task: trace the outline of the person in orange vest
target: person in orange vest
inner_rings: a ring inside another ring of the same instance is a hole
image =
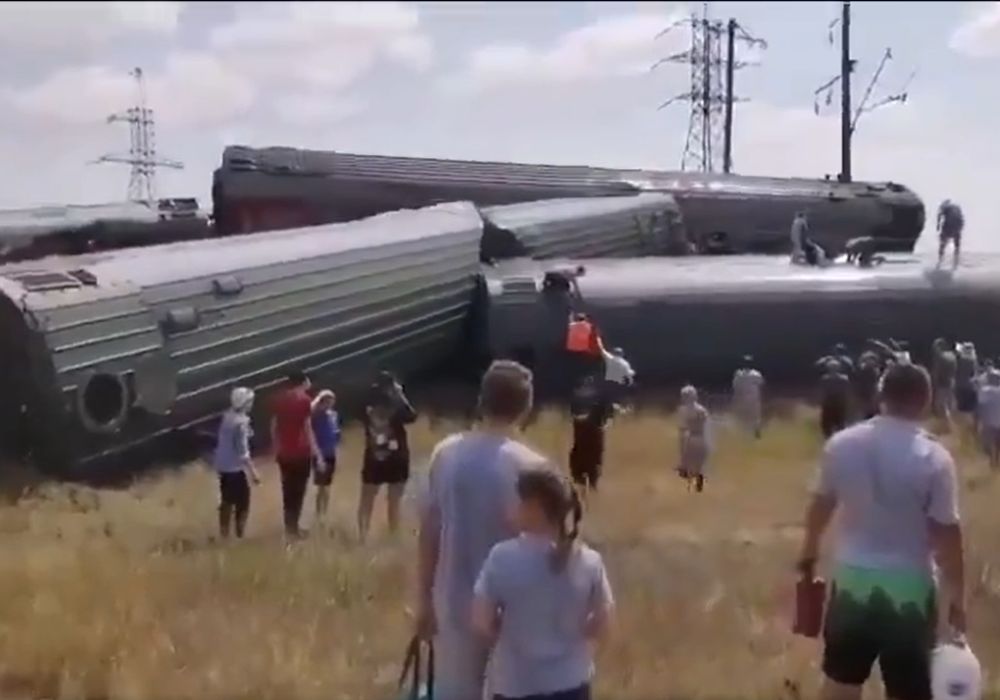
[[[577,312],[571,315],[567,330],[566,345],[566,350],[569,356],[570,377],[569,388],[573,389],[581,383],[585,377],[596,372],[598,367],[603,365],[602,343],[597,328],[585,314]]]

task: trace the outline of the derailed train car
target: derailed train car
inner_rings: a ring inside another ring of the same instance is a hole
[[[789,226],[796,211],[806,211],[810,219],[812,238],[832,252],[840,252],[851,237],[874,236],[881,251],[911,252],[925,224],[924,204],[912,191],[896,183],[842,183],[830,180],[671,172],[379,156],[278,148],[253,149],[243,146],[229,146],[212,181],[215,223],[221,235],[225,235],[355,219],[379,212],[466,198],[483,207],[552,198],[605,196],[658,190],[676,197],[691,236],[702,253],[789,252]]]
[[[690,251],[690,242],[676,201],[668,195],[657,193],[644,193],[639,195],[545,200],[535,202],[480,208],[484,226],[480,257],[485,262],[521,257],[540,259],[570,256],[599,257],[633,257],[647,255],[684,254]]]
[[[213,230],[194,198],[159,199],[154,206],[136,202],[128,202],[94,205],[71,205],[0,211],[0,263],[36,259],[51,255],[74,255],[97,251],[137,247],[187,240],[203,239],[213,236]]]
[[[825,269],[792,265],[785,258],[756,256],[739,258],[544,261],[512,260],[487,271],[486,298],[479,334],[483,357],[513,357],[533,364],[539,377],[560,378],[566,361],[563,350],[569,312],[582,309],[594,319],[608,346],[623,346],[644,384],[691,381],[726,382],[745,353],[751,353],[770,379],[794,381],[815,377],[814,361],[840,341],[860,350],[867,339],[893,337],[910,343],[916,358],[926,360],[934,337],[973,341],[985,349],[1000,347],[1000,326],[982,321],[1000,315],[1000,257],[977,258],[954,272],[934,269],[913,258],[891,261],[869,270],[843,264]]]
[[[261,389],[279,382],[291,367],[338,377],[338,388],[351,381],[366,383],[376,369],[387,366],[405,375],[446,359],[462,342],[477,283],[481,220],[473,204],[448,203],[421,210],[390,213],[355,223],[192,243],[182,243],[75,257],[56,258],[0,267],[0,358],[4,367],[0,389],[0,423],[5,450],[58,474],[86,473],[90,462],[102,463],[176,429],[195,426],[225,409],[229,390],[237,383]]]

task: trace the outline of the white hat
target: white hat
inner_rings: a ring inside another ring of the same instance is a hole
[[[937,645],[932,654],[931,667],[932,700],[980,700],[982,687],[982,673],[980,663],[967,644],[946,643]]]
[[[237,387],[232,390],[230,397],[230,403],[233,410],[242,412],[249,411],[254,399],[254,390],[244,387]]]

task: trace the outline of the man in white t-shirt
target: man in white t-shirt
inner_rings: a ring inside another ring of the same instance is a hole
[[[610,352],[602,347],[601,349],[604,361],[605,392],[613,403],[620,402],[628,393],[635,381],[635,372],[629,362],[625,359],[623,349],[615,347]]]
[[[985,382],[978,390],[977,409],[978,421],[980,428],[984,447],[989,455],[991,467],[995,469],[1000,467],[1000,370],[992,368],[985,374]]]
[[[837,433],[826,444],[819,476],[807,515],[799,571],[806,580],[813,580],[821,539],[835,512],[838,516],[834,542],[832,587],[824,628],[824,700],[858,700],[876,659],[879,663],[887,697],[897,700],[931,700],[930,659],[937,635],[937,588],[934,570],[939,570],[942,599],[947,602],[947,618],[954,634],[965,634],[964,560],[955,465],[947,450],[919,426],[931,403],[931,384],[927,371],[915,364],[897,364],[887,370],[882,383],[883,414]]]
[[[759,439],[762,433],[762,392],[764,384],[764,379],[761,373],[753,367],[753,358],[746,355],[743,359],[744,366],[736,370],[732,381],[734,412],[742,424]]]

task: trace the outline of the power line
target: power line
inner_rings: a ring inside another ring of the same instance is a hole
[[[144,76],[141,68],[136,67],[129,73],[136,80],[137,94],[137,104],[121,113],[112,114],[107,119],[107,123],[124,122],[129,124],[130,138],[130,147],[127,155],[117,154],[106,154],[97,159],[94,163],[112,163],[127,164],[131,166],[130,178],[126,197],[131,201],[152,203],[156,201],[156,169],[160,167],[179,169],[184,167],[181,162],[164,158],[158,158],[156,153],[154,112],[147,105]]]
[[[681,101],[690,103],[690,114],[681,163],[681,170],[699,170],[704,172],[729,171],[731,167],[732,102],[740,100],[732,95],[733,71],[750,64],[734,60],[735,41],[751,45],[766,47],[766,42],[753,37],[733,19],[726,23],[709,17],[708,2],[703,4],[701,17],[692,15],[671,25],[658,34],[659,38],[682,26],[691,27],[691,40],[688,50],[662,58],[653,65],[652,70],[667,63],[684,63],[690,67],[690,89],[663,102],[659,110]],[[728,38],[727,61],[723,64],[722,53],[723,36]],[[723,68],[726,72],[725,90],[723,79]]]

